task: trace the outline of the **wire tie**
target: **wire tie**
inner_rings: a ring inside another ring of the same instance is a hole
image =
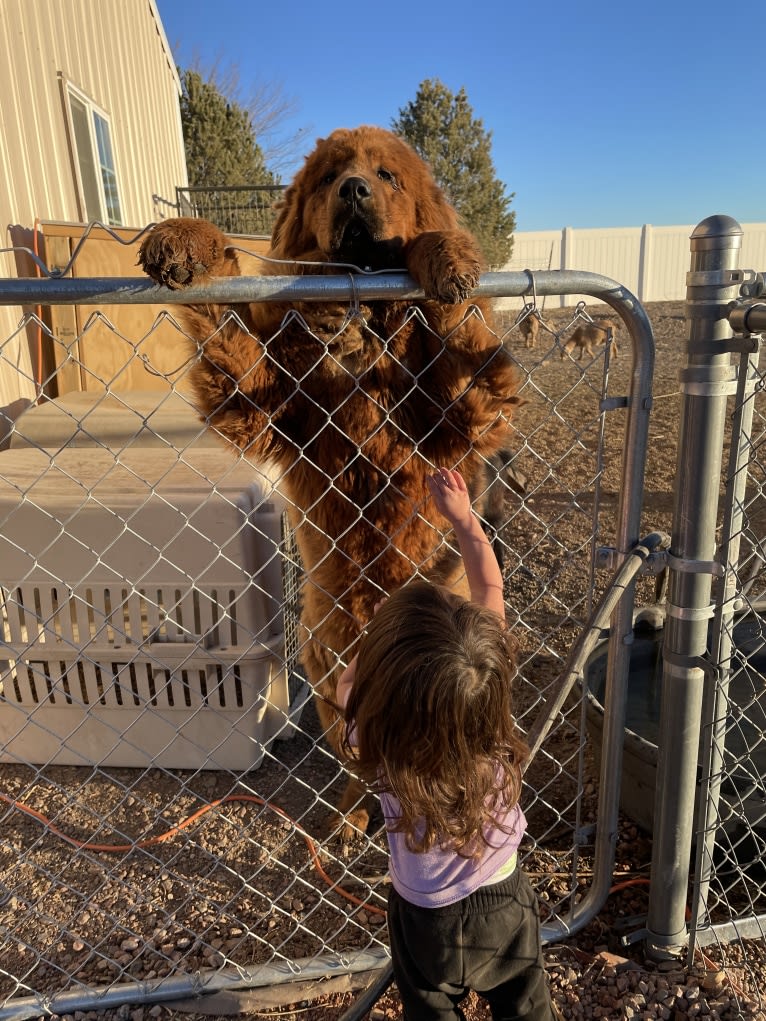
[[[349,273],[349,278],[351,286],[352,295],[351,304],[347,316],[347,323],[356,319],[360,320],[366,324],[366,320],[362,313],[360,304],[356,277],[354,273]]]

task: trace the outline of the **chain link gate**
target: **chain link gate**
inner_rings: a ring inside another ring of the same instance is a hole
[[[368,834],[342,846],[323,839],[325,820],[344,781],[344,771],[326,745],[297,664],[297,566],[275,480],[217,445],[193,415],[183,382],[188,363],[160,364],[153,340],[181,334],[171,309],[181,296],[141,281],[46,278],[0,282],[0,302],[47,307],[168,304],[144,329],[129,337],[100,310],[88,316],[76,336],[63,339],[46,320],[27,312],[20,328],[37,327],[56,354],[56,375],[76,368],[88,391],[32,408],[17,421],[9,450],[0,451],[0,511],[3,617],[0,771],[0,994],[3,1020],[134,1002],[149,1003],[200,993],[379,970],[389,962],[385,929],[386,852],[379,821]],[[638,545],[653,363],[652,331],[641,305],[615,281],[584,272],[486,274],[477,294],[525,298],[523,310],[496,327],[520,367],[526,404],[515,421],[514,462],[499,475],[501,516],[491,521],[504,562],[509,621],[521,644],[517,715],[537,752],[526,775],[523,803],[530,827],[522,852],[541,899],[544,939],[559,940],[583,927],[603,905],[613,879],[628,655],[636,577],[660,539]],[[407,276],[366,278],[239,278],[185,291],[183,301],[330,300],[347,302],[416,295]],[[624,350],[615,362],[610,343],[588,354],[565,344],[592,317],[583,300],[556,329],[539,316],[538,296],[591,295],[615,310]],[[583,695],[575,683],[611,617],[605,724],[600,750],[586,739]],[[119,388],[119,372],[96,371],[83,353],[108,337],[165,384],[147,404]],[[541,322],[536,345],[525,344],[520,326],[532,316]]]

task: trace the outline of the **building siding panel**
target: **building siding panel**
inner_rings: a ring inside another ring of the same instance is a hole
[[[187,184],[178,102],[180,84],[154,0],[4,0],[0,8],[0,93],[3,97],[0,142],[0,214],[10,229],[1,248],[29,242],[36,219],[77,222],[83,219],[75,179],[62,84],[62,75],[108,115],[115,158],[123,224],[139,228],[168,214],[168,202],[175,202],[175,188]],[[5,342],[0,370],[0,408],[35,396],[30,352],[23,333],[9,342],[23,310],[0,307],[0,334]],[[12,254],[0,254],[0,274],[15,277],[20,269]]]

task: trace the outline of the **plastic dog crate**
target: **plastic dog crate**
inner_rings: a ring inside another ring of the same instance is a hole
[[[134,446],[183,450],[191,445],[221,449],[220,439],[203,424],[190,399],[180,394],[156,390],[114,392],[74,391],[29,408],[16,420],[10,439],[10,449],[34,447],[57,451],[65,448],[101,446],[115,451]]]
[[[12,450],[0,453],[0,586],[2,590],[0,761],[143,767],[252,769],[259,764],[272,738],[292,732],[285,647],[281,553],[283,505],[266,478],[247,462],[237,462],[222,449],[197,449],[180,461],[175,453],[138,448],[116,456],[105,450]]]

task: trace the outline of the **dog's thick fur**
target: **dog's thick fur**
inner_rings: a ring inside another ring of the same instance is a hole
[[[336,680],[382,595],[407,582],[416,572],[450,585],[462,576],[462,565],[443,540],[447,525],[428,495],[425,479],[437,464],[459,468],[476,497],[486,488],[486,460],[508,442],[508,422],[517,402],[518,380],[510,358],[490,327],[491,309],[478,299],[469,313],[468,298],[478,281],[483,262],[476,240],[464,230],[424,162],[401,139],[377,127],[337,130],[317,144],[285,193],[272,235],[271,257],[296,263],[265,264],[264,274],[349,273],[348,264],[364,269],[406,269],[425,293],[424,301],[371,301],[349,319],[347,303],[303,303],[292,317],[286,305],[264,302],[235,306],[241,325],[220,305],[185,306],[184,323],[204,354],[192,372],[200,410],[213,427],[254,460],[275,464],[282,474],[280,486],[293,507],[292,522],[307,578],[302,592],[303,662],[317,694],[320,720],[337,748],[337,714],[333,706]],[[239,272],[236,255],[219,229],[206,221],[182,218],[157,224],[141,246],[139,261],[152,279],[174,289]],[[352,785],[340,803],[340,813],[349,813],[360,791]],[[358,807],[347,820],[363,830],[367,823],[366,809]]]
[[[562,345],[561,356],[562,360],[567,354],[574,358],[574,352],[578,351],[577,360],[582,360],[583,355],[587,354],[589,358],[594,358],[594,348],[600,345],[609,346],[609,353],[612,358],[616,358],[618,353],[617,330],[617,324],[614,319],[602,318],[594,321],[580,323]]]

